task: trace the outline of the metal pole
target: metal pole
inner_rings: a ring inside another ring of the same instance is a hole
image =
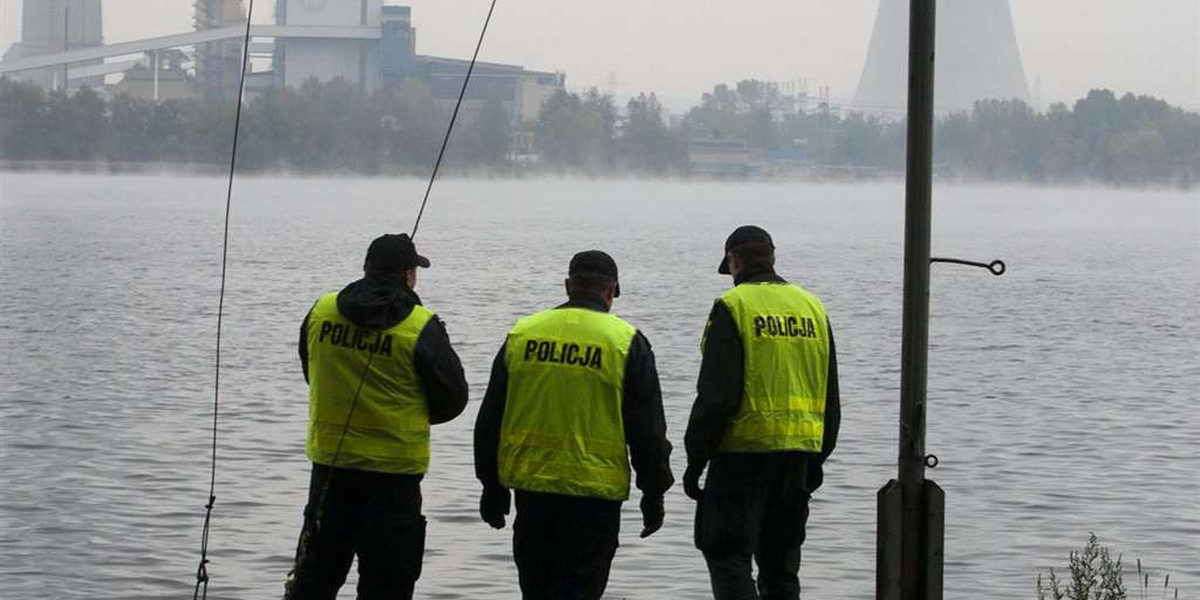
[[[908,104],[908,131],[906,193],[905,263],[901,389],[901,414],[899,478],[902,485],[918,489],[925,477],[925,407],[927,391],[927,371],[930,265],[933,111],[934,62],[934,0],[913,0],[911,15],[910,66]]]
[[[153,72],[153,101],[158,102],[160,98],[159,89],[160,65],[160,56],[158,51],[151,51],[150,55]]]
[[[925,427],[926,417],[932,191],[932,163],[935,67],[935,30],[936,0],[911,0],[910,15],[907,167],[906,180],[905,275],[904,287],[899,457],[899,477],[904,505],[902,563],[902,592],[904,598],[917,598],[924,586],[921,567],[924,550]]]
[[[63,52],[69,52],[71,48],[70,39],[70,4],[67,2],[64,6],[63,33]],[[65,92],[69,92],[69,65],[64,63],[61,70],[62,74],[62,85],[61,90]]]
[[[887,600],[940,600],[942,596],[942,574],[944,494],[936,484],[925,479],[925,431],[926,417],[932,192],[932,163],[934,111],[936,0],[910,0],[905,247],[905,267],[901,361],[901,393],[898,477],[880,490],[877,560],[877,598]]]

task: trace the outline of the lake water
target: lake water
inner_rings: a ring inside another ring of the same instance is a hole
[[[1200,595],[1200,347],[1200,198],[1182,193],[1054,189],[939,187],[935,197],[934,255],[1009,262],[1004,278],[966,267],[936,266],[933,273],[928,447],[942,462],[930,475],[947,491],[946,598],[1031,599],[1036,573],[1058,565],[1094,531],[1132,564],[1136,556],[1189,598]],[[0,475],[0,598],[18,600],[182,598],[192,591],[207,486],[224,191],[222,179],[0,174]],[[614,310],[644,330],[656,349],[678,475],[684,464],[682,439],[699,363],[698,341],[711,302],[729,283],[715,272],[724,238],[736,224],[761,223],[777,238],[780,273],[823,297],[837,333],[844,415],[841,440],[813,506],[802,574],[806,597],[833,600],[874,597],[875,492],[896,469],[904,190],[898,185],[714,184],[574,181],[448,182],[439,183],[417,241],[433,262],[418,286],[427,304],[444,318],[472,383],[472,403],[460,419],[435,429],[433,465],[424,485],[430,534],[419,598],[518,598],[510,530],[494,531],[479,521],[471,451],[472,425],[493,355],[516,317],[559,303],[567,261],[577,249],[609,250],[621,266],[623,295]],[[267,178],[238,180],[233,206],[223,356],[217,499],[211,539],[210,598],[278,598],[294,549],[309,470],[303,454],[307,397],[295,350],[297,327],[314,298],[357,277],[367,243],[379,233],[409,229],[425,184],[418,181]],[[668,494],[666,527],[649,540],[639,540],[636,502],[628,503],[608,596],[629,599],[706,598],[709,580],[691,540],[692,505],[678,486]]]

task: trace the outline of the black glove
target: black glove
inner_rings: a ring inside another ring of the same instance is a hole
[[[502,529],[505,525],[505,517],[510,511],[511,499],[509,490],[501,486],[486,486],[483,491],[480,502],[480,517],[494,529]]]
[[[692,499],[698,501],[704,496],[704,489],[700,487],[700,479],[706,465],[697,463],[699,464],[689,464],[684,475],[684,490],[687,496]]]
[[[640,535],[641,539],[648,537],[660,529],[663,525],[665,516],[664,499],[662,495],[655,496],[643,495],[640,506],[643,517],[644,527]]]

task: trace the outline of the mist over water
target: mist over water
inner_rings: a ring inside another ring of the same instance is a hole
[[[929,475],[947,490],[946,597],[1032,599],[1036,573],[1060,566],[1093,530],[1131,563],[1136,556],[1189,597],[1200,589],[1200,453],[1196,403],[1200,382],[1200,202],[1194,194],[1113,190],[939,187],[935,190],[934,255],[988,261],[1001,257],[1011,270],[1002,278],[958,266],[933,267],[928,450],[942,461]],[[472,426],[494,353],[516,318],[560,302],[567,261],[576,250],[608,250],[620,264],[623,294],[614,310],[646,332],[657,354],[678,477],[684,466],[682,439],[699,365],[699,340],[710,304],[730,283],[715,272],[724,238],[737,224],[762,224],[778,241],[780,273],[824,298],[836,333],[843,399],[843,434],[813,504],[801,575],[807,597],[840,600],[874,597],[875,491],[896,472],[904,192],[901,186],[570,181],[439,182],[417,241],[434,266],[422,272],[418,289],[427,305],[444,318],[472,385],[472,403],[458,420],[434,429],[433,465],[423,487],[430,532],[418,598],[519,598],[509,530],[493,531],[479,520],[471,451]],[[0,597],[39,600],[78,598],[180,598],[192,590],[207,491],[216,317],[225,180],[214,178],[18,175],[0,175],[0,379]],[[424,188],[421,181],[239,178],[233,203],[222,361],[218,476],[211,546],[211,598],[279,597],[300,526],[309,469],[303,451],[307,398],[295,350],[299,323],[319,293],[338,289],[358,275],[367,243],[380,232],[409,230]],[[693,505],[678,486],[667,495],[667,526],[641,541],[636,500],[627,504],[609,598],[707,598],[708,574],[690,539]],[[341,596],[353,597],[353,574]]]

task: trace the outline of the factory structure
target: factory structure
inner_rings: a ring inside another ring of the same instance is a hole
[[[3,56],[4,61],[15,60],[25,57],[69,52],[75,50],[98,47],[103,45],[103,33],[101,0],[26,0],[23,6],[22,19],[22,40],[8,49]],[[21,78],[49,88],[65,86],[66,65],[56,65],[23,73]],[[100,82],[96,75],[79,77],[79,84],[96,85]],[[99,60],[80,62],[79,67],[94,66]]]
[[[102,0],[23,0],[22,40],[9,49],[0,61],[0,74],[54,89],[105,88],[111,93],[127,93],[154,99],[191,95],[217,101],[236,97],[241,69],[247,13],[243,0],[194,0],[194,31],[116,44],[103,44]],[[417,37],[411,8],[375,0],[275,0],[274,23],[251,25],[249,93],[275,86],[297,87],[310,80],[325,82],[341,79],[370,92],[414,77],[426,84],[438,102],[446,104],[456,101],[470,61],[417,54]],[[566,85],[564,73],[527,70],[523,66],[477,62],[464,106],[468,112],[493,102],[499,103],[515,127],[535,120],[545,100]]]
[[[244,28],[247,16],[242,0],[194,0],[194,28],[196,32],[202,32],[236,27],[243,32],[242,36],[197,45],[194,49],[194,85],[196,94],[211,100],[231,98],[236,95],[240,78],[243,56]],[[160,69],[162,65],[151,65]]]
[[[297,86],[310,79],[325,81],[340,78],[369,90],[397,84],[409,77],[415,77],[429,85],[435,98],[444,103],[457,100],[470,61],[416,54],[417,38],[411,7],[385,4],[380,0],[355,2],[324,0],[276,0],[275,26],[284,30],[307,28],[330,28],[345,32],[344,36],[282,36],[275,39],[272,57],[274,85]],[[514,122],[528,122],[536,119],[544,101],[566,84],[563,73],[531,71],[521,66],[479,62],[475,68],[464,106],[467,110],[498,100]],[[354,35],[356,29],[371,33],[372,38],[359,38]]]

